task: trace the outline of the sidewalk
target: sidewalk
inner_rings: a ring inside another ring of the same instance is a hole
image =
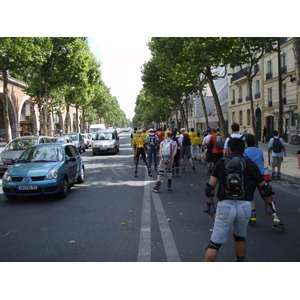
[[[281,174],[282,172],[281,178],[284,179],[288,179],[300,182],[300,170],[298,167],[298,159],[295,153],[299,150],[299,146],[295,145],[285,144],[286,152],[287,156],[283,157],[283,161],[281,165]],[[265,166],[269,166],[269,168],[271,168],[269,164],[268,151],[268,143],[262,143],[260,141],[258,147],[264,152]],[[270,154],[270,165],[272,160],[271,153]]]

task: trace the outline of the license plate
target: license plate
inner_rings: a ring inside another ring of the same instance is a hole
[[[27,186],[18,186],[18,190],[37,190],[37,185],[27,185],[29,186],[25,185]]]
[[[107,150],[107,147],[100,147],[100,150]]]

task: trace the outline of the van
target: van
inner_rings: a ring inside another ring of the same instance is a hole
[[[104,129],[106,130],[101,130],[97,131],[95,135],[92,143],[92,147],[93,155],[96,155],[102,153],[110,153],[115,154],[120,151],[119,150],[119,137],[117,131],[114,129]]]
[[[95,134],[97,131],[106,129],[105,124],[104,124],[98,123],[100,124],[91,124],[90,127],[90,133],[91,133]]]

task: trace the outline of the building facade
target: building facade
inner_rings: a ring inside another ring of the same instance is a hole
[[[69,112],[70,118],[67,118],[67,113],[66,109],[57,108],[50,112],[49,122],[46,124],[41,116],[45,109],[45,105],[40,105],[40,107],[32,101],[32,100],[24,91],[26,84],[13,78],[9,78],[8,87],[8,110],[12,134],[12,138],[24,135],[25,132],[28,131],[35,135],[45,134],[44,128],[48,127],[48,136],[52,136],[55,134],[60,134],[66,132],[68,127],[70,131],[77,131],[77,121],[80,129],[82,126],[82,120],[81,116],[82,114],[81,109],[72,104],[69,108]],[[3,109],[4,98],[3,89],[3,82],[0,77],[0,141],[7,141],[6,133],[3,114],[4,110]]]

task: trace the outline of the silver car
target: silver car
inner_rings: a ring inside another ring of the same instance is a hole
[[[9,143],[5,146],[4,150],[1,152],[0,157],[0,173],[4,173],[7,169],[11,167],[25,150],[30,146],[37,144],[50,143],[52,142],[49,137],[43,136],[24,136],[22,137],[18,137],[14,139]]]
[[[108,129],[104,130],[101,130],[96,133],[93,141],[92,146],[93,155],[96,155],[102,153],[110,153],[115,154],[120,151],[119,150],[119,137],[117,131],[113,129]]]
[[[71,139],[78,150],[80,152],[78,153],[85,152],[85,145],[84,140],[81,133],[66,133],[62,135],[70,138],[72,138]]]

